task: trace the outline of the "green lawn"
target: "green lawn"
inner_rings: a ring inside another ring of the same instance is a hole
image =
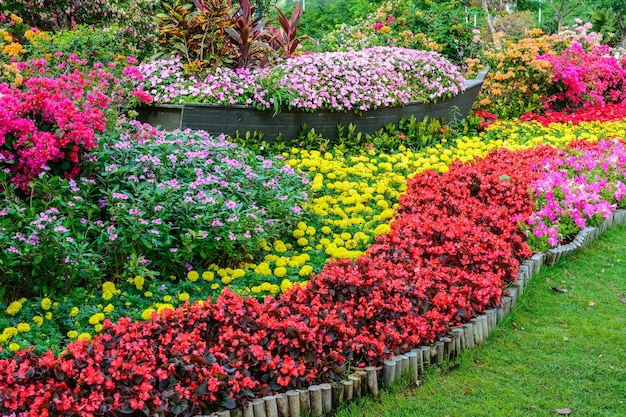
[[[442,368],[430,367],[419,388],[410,387],[408,381],[396,383],[390,390],[382,393],[380,403],[369,399],[344,407],[335,415],[339,417],[356,416],[422,416],[458,417],[475,416],[558,416],[557,409],[570,409],[572,416],[626,416],[626,304],[620,295],[626,291],[626,225],[611,229],[593,244],[554,266],[544,268],[540,275],[534,277],[515,310],[489,338],[474,351],[466,351],[454,362]],[[555,291],[551,287],[568,290],[564,292]]]

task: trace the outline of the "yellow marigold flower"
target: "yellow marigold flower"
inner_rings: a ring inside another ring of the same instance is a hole
[[[4,329],[3,334],[4,335],[10,338],[11,337],[15,336],[19,333],[18,332],[17,328],[13,327],[8,327]]]
[[[270,289],[270,293],[274,295],[278,294],[280,291],[280,287],[278,285],[274,284],[272,284]]]
[[[41,306],[43,310],[49,310],[52,304],[51,300],[50,299],[46,297],[41,300]]]
[[[297,223],[297,228],[300,230],[306,231],[307,227],[306,223],[301,221]]]
[[[187,273],[187,278],[192,282],[196,282],[199,278],[199,274],[197,271],[193,270],[192,270]]]
[[[322,233],[327,235],[332,233],[332,230],[327,226],[323,226],[321,229],[321,231]]]
[[[246,272],[245,270],[239,268],[234,270],[233,269],[232,276],[234,278],[240,278],[245,276]]]
[[[143,276],[137,275],[136,275],[133,280],[133,283],[138,290],[142,290],[145,282],[145,278]]]
[[[267,282],[263,282],[260,287],[261,291],[270,291],[272,286],[272,284]]]
[[[178,295],[178,299],[183,302],[188,301],[190,297],[190,296],[187,292],[183,292]]]
[[[300,269],[299,274],[299,275],[303,277],[310,276],[313,270],[312,266],[309,265],[305,265]]]
[[[175,309],[172,304],[166,303],[157,303],[156,305],[157,309],[157,313],[159,314],[163,311],[167,309],[171,310],[175,310]]]
[[[274,242],[274,250],[279,253],[283,253],[287,251],[287,246],[280,240],[276,240],[278,241]]]
[[[121,290],[117,289],[116,288],[114,283],[109,281],[107,281],[102,284],[102,289],[103,293],[102,298],[105,300],[110,300],[116,294],[122,293],[121,292]]]
[[[17,326],[17,328],[18,332],[22,333],[25,332],[29,332],[31,329],[29,324],[22,322],[20,322]]]
[[[103,310],[105,314],[109,314],[110,313],[114,310],[114,306],[111,304],[109,304],[105,306]]]
[[[214,278],[214,272],[210,271],[204,271],[202,275],[202,279],[208,282],[212,281]]]
[[[67,337],[71,339],[74,339],[78,337],[78,332],[76,330],[72,330],[67,332]]]
[[[13,301],[8,307],[6,311],[8,315],[14,316],[15,315],[21,310],[23,306],[22,302],[18,301]]]
[[[147,320],[151,318],[153,313],[157,312],[156,311],[154,308],[147,308],[142,312],[141,316],[143,320]]]
[[[102,321],[105,317],[103,313],[96,313],[90,317],[89,320],[89,324],[94,325],[95,325]]]
[[[373,233],[377,236],[385,234],[388,234],[390,231],[390,226],[387,224],[379,224],[381,225],[377,226]]]
[[[44,321],[44,318],[41,316],[37,315],[32,318],[33,322],[35,323],[37,327],[41,327]]]
[[[15,14],[11,12],[10,19],[16,22],[17,23],[23,23],[23,19]]]
[[[96,324],[94,327],[94,331],[97,333],[101,332],[103,329],[103,325],[101,324]]]
[[[211,289],[215,290],[219,288],[220,287],[218,283],[215,283],[211,285]]]
[[[284,292],[285,292],[291,288],[292,288],[293,284],[292,283],[289,279],[283,279],[281,283],[281,291]]]
[[[307,238],[302,237],[297,240],[298,245],[303,246],[309,245],[308,244],[309,242]]]
[[[77,337],[78,340],[87,340],[87,341],[91,340],[91,335],[88,333],[84,332],[80,334]]]
[[[312,226],[308,226],[306,232],[307,235],[312,236],[316,234],[316,229]]]
[[[147,298],[149,298],[153,296],[153,293],[150,291],[146,291],[145,293],[144,291],[144,296]]]
[[[172,301],[172,297],[169,295],[167,295],[163,297],[163,302],[164,300],[167,304],[168,303]]]
[[[293,235],[293,237],[297,239],[305,236],[305,231],[301,229],[298,229],[294,231],[292,235]]]
[[[8,349],[13,352],[18,352],[16,351],[20,350],[20,345],[16,343],[10,343]]]
[[[233,277],[231,276],[226,276],[222,278],[221,281],[224,285],[228,285],[229,284],[233,281]]]
[[[274,275],[277,277],[282,277],[286,275],[287,271],[285,267],[278,267],[274,269]]]

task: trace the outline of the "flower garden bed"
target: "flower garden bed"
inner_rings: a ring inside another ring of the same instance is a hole
[[[303,128],[312,130],[328,139],[337,139],[338,126],[355,125],[358,132],[373,133],[388,124],[413,115],[420,121],[426,116],[432,119],[458,120],[467,117],[488,70],[483,71],[473,80],[463,80],[455,66],[436,53],[388,47],[378,47],[362,51],[346,53],[337,52],[308,55],[284,61],[269,69],[231,71],[218,68],[215,73],[182,77],[183,69],[179,60],[161,61],[139,66],[136,73],[136,87],[154,96],[153,106],[138,108],[139,120],[170,130],[192,128],[218,134],[223,133],[233,136],[247,132],[260,132],[271,141],[281,135],[288,139],[298,137]]]
[[[486,71],[482,71],[475,79],[465,81],[465,89],[456,96],[433,103],[411,102],[399,107],[383,107],[364,111],[358,114],[353,112],[339,112],[321,108],[312,112],[293,109],[285,110],[275,113],[271,110],[261,110],[250,106],[185,103],[181,105],[160,105],[146,106],[138,108],[138,120],[167,130],[184,129],[188,128],[202,130],[215,134],[224,134],[232,136],[242,135],[246,132],[260,132],[271,142],[278,137],[295,138],[305,131],[312,129],[327,139],[338,139],[339,126],[355,125],[355,131],[370,134],[381,129],[388,123],[396,124],[403,118],[413,116],[418,120],[443,118],[448,121],[466,118],[482,86]]]
[[[420,364],[437,363],[482,339],[515,301],[531,273],[594,236],[588,228],[624,218],[613,212],[626,204],[626,150],[619,140],[569,143],[576,138],[626,137],[624,124],[577,123],[595,117],[590,111],[575,117],[576,124],[543,127],[538,123],[496,122],[482,134],[444,137],[432,148],[415,147],[405,134],[383,135],[375,141],[314,150],[280,148],[282,155],[263,155],[200,131],[165,132],[117,117],[116,110],[137,99],[182,107],[182,117],[189,106],[242,105],[263,112],[315,114],[336,111],[345,126],[349,112],[372,113],[414,102],[442,104],[463,89],[459,70],[438,54],[387,47],[349,53],[304,55],[268,69],[223,68],[191,77],[175,59],[128,67],[132,59],[94,65],[60,52],[26,62],[17,61],[4,68],[0,94],[13,104],[0,110],[1,160],[0,267],[5,280],[0,292],[3,313],[0,317],[0,411],[6,415],[196,415],[213,412],[219,415],[277,416],[310,410],[317,416],[348,398],[390,383],[406,369],[419,376]],[[619,99],[624,77],[582,79],[585,88],[547,102],[592,106],[600,99]],[[596,94],[587,102],[588,86],[606,81],[606,96]],[[616,60],[601,60],[595,51],[585,61],[616,69]],[[498,71],[492,80],[502,81],[516,75]],[[549,59],[539,66],[558,65],[559,59]],[[570,247],[548,250],[571,240]],[[535,98],[540,85],[529,85]],[[543,123],[560,117],[548,113]],[[539,144],[558,143],[563,150]],[[531,249],[547,254],[531,257]],[[575,56],[587,53],[573,47]],[[610,113],[624,114],[617,106]]]
[[[104,319],[102,333],[91,340],[72,342],[58,358],[50,352],[39,357],[28,350],[18,351],[13,358],[0,361],[3,412],[20,412],[26,405],[32,413],[51,408],[74,410],[90,416],[117,410],[129,412],[136,410],[195,414],[220,407],[235,408],[237,401],[262,397],[280,390],[302,389],[317,381],[341,381],[349,364],[371,375],[362,384],[375,394],[381,375],[374,377],[375,367],[398,355],[401,364],[385,363],[389,369],[409,361],[408,369],[415,369],[417,355],[401,356],[416,346],[429,345],[430,358],[421,360],[436,362],[450,355],[466,334],[481,342],[498,316],[499,307],[503,315],[511,302],[501,301],[506,285],[519,281],[518,264],[531,256],[516,220],[528,219],[534,211],[533,199],[526,191],[550,174],[550,161],[564,160],[569,153],[546,147],[520,152],[498,151],[472,163],[453,163],[443,176],[430,170],[410,180],[388,234],[382,234],[364,255],[353,261],[344,259],[331,262],[305,286],[296,285],[278,300],[245,299],[227,290],[216,299],[161,311],[142,323],[123,318],[116,323]],[[601,152],[614,168],[623,167],[624,144],[605,141],[594,145],[576,144],[582,152]],[[315,414],[332,404],[333,388],[326,385],[306,389]],[[279,408],[275,398],[252,402],[253,416]],[[619,180],[602,183],[623,200]],[[388,371],[382,382],[390,384],[396,371]],[[339,403],[342,391],[337,388],[335,395]],[[589,212],[588,221],[599,221]],[[509,288],[513,300],[518,292]]]

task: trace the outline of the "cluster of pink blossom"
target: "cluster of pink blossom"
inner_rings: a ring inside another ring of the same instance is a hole
[[[26,190],[31,179],[43,172],[54,168],[54,164],[69,163],[69,170],[61,166],[68,176],[75,177],[80,171],[79,163],[82,154],[96,146],[96,131],[104,132],[106,122],[104,111],[109,103],[109,98],[97,89],[90,90],[85,88],[88,82],[83,74],[76,72],[56,78],[31,78],[26,81],[23,89],[12,88],[6,83],[0,84],[0,94],[5,105],[0,108],[0,161],[10,167],[13,182],[17,187]]]
[[[597,45],[592,47],[591,51],[587,52],[580,43],[573,42],[571,47],[558,55],[547,54],[538,58],[548,61],[552,64],[553,80],[555,84],[559,86],[559,90],[547,98],[547,104],[552,107],[574,109],[580,107],[588,108],[601,107],[608,103],[618,103],[626,100],[626,76],[625,59],[619,60],[610,54],[610,47],[606,45]]]
[[[280,62],[276,66],[249,70],[233,70],[226,68],[215,68],[211,72],[185,77],[182,63],[176,58],[170,60],[150,62],[139,66],[142,77],[134,79],[136,86],[141,86],[152,95],[155,102],[178,104],[185,102],[199,102],[230,105],[235,104],[250,105],[259,108],[272,108],[278,103],[287,107],[309,110],[324,108],[339,111],[361,111],[379,107],[402,105],[412,101],[430,102],[455,95],[464,89],[464,80],[458,68],[438,53],[391,47],[376,47],[360,51],[311,54]]]
[[[526,220],[534,237],[546,240],[550,246],[556,246],[571,237],[580,229],[598,224],[618,207],[623,207],[626,203],[626,145],[620,141],[603,140],[593,145],[578,145],[584,147],[583,151],[571,153],[563,152],[559,158],[552,158],[544,162],[543,166],[539,167],[546,174],[531,184],[531,190],[535,195],[538,209]]]

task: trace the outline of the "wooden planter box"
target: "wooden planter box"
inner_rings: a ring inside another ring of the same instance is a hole
[[[478,75],[477,79],[467,80],[465,91],[454,97],[430,104],[414,102],[400,107],[387,107],[365,111],[360,115],[350,112],[335,112],[325,109],[310,112],[294,109],[281,111],[274,115],[272,110],[261,110],[241,105],[226,106],[222,105],[194,103],[185,103],[181,105],[158,105],[138,108],[138,120],[167,130],[184,129],[193,129],[204,130],[213,134],[242,135],[246,132],[262,132],[266,140],[271,141],[281,137],[295,138],[304,130],[313,129],[327,139],[338,139],[338,125],[348,126],[350,123],[356,126],[356,132],[371,134],[381,129],[388,123],[396,124],[403,118],[407,118],[413,115],[418,121],[427,116],[433,119],[445,117],[445,121],[466,118],[479,92],[487,72],[487,70]]]

